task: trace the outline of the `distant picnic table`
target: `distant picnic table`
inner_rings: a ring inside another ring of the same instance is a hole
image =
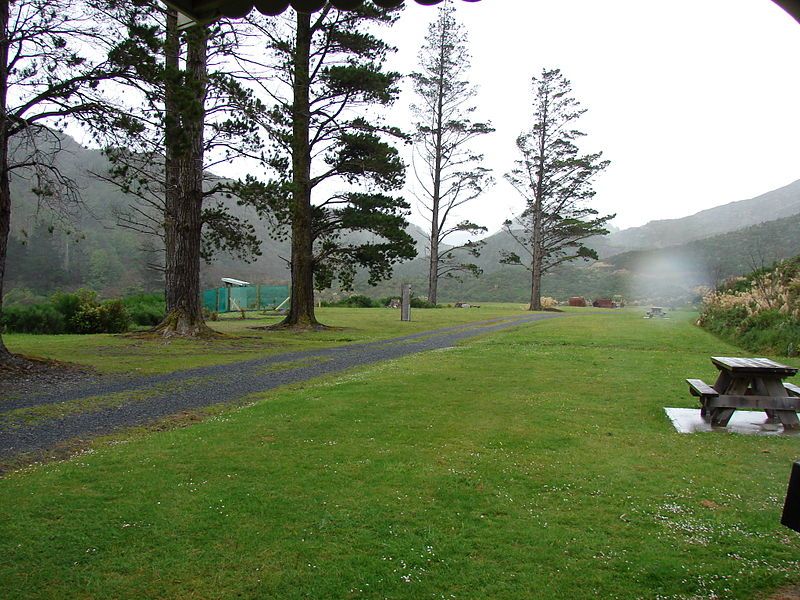
[[[789,383],[784,383],[783,379],[796,375],[799,369],[761,358],[711,357],[711,361],[720,371],[713,387],[698,379],[687,379],[691,394],[700,398],[701,408],[701,415],[715,426],[726,427],[736,409],[763,409],[768,417],[766,423],[774,424],[781,423],[786,431],[800,429],[797,413],[800,408],[800,387]]]

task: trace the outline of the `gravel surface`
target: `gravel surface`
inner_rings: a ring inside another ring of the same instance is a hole
[[[282,354],[224,365],[218,365],[179,371],[163,375],[131,379],[105,379],[86,385],[71,385],[67,382],[38,394],[15,394],[0,400],[0,458],[8,458],[19,454],[44,450],[73,439],[107,434],[126,427],[150,424],[162,418],[219,403],[232,402],[251,394],[365,365],[421,352],[445,348],[467,339],[515,326],[560,316],[556,314],[537,314],[481,322],[429,331],[391,339],[324,349]],[[2,422],[4,414],[12,410],[107,396],[115,394],[114,406],[99,407],[57,418],[40,419],[30,424]]]
[[[119,377],[99,374],[91,368],[53,361],[26,359],[8,368],[0,368],[0,411],[9,402],[22,398],[43,395],[55,395],[62,389],[71,387],[78,388],[88,382],[98,382],[104,380],[118,379]]]

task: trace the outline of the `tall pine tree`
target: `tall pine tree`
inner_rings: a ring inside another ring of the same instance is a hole
[[[470,62],[467,32],[455,17],[454,5],[448,0],[438,11],[438,18],[430,25],[427,36],[419,54],[419,71],[411,75],[419,102],[413,106],[416,122],[414,170],[420,191],[417,196],[429,223],[428,238],[429,261],[428,300],[436,304],[439,279],[444,276],[479,275],[481,270],[473,263],[465,262],[471,256],[478,256],[481,244],[474,241],[474,235],[486,232],[486,228],[466,220],[456,221],[458,209],[467,203],[477,199],[492,181],[489,170],[481,166],[483,156],[472,149],[474,139],[494,131],[489,124],[470,120],[476,108],[472,103],[477,89],[467,79]],[[463,241],[443,247],[453,234],[461,236]]]
[[[604,225],[616,215],[599,216],[588,204],[595,195],[593,184],[596,175],[609,165],[609,161],[602,159],[602,153],[581,154],[575,140],[586,135],[575,128],[575,123],[586,111],[572,95],[571,84],[558,69],[544,69],[539,77],[534,77],[533,127],[517,138],[517,146],[522,157],[505,177],[525,200],[525,208],[515,221],[507,220],[503,227],[517,242],[525,258],[514,252],[503,252],[502,263],[523,265],[531,271],[531,291],[530,310],[541,310],[541,284],[543,275],[563,263],[583,259],[597,259],[596,251],[582,244],[587,238],[608,233]]]
[[[232,194],[230,183],[210,175],[206,169],[221,161],[252,152],[260,146],[253,117],[262,107],[228,72],[228,59],[237,53],[238,39],[232,25],[224,21],[208,26],[197,25],[179,33],[175,11],[146,3],[132,4],[115,0],[108,0],[109,11],[130,28],[130,40],[116,57],[135,68],[136,78],[130,82],[132,102],[128,116],[108,124],[107,131],[115,143],[106,151],[114,166],[106,179],[132,195],[132,209],[120,217],[123,225],[158,237],[163,247],[167,316],[154,330],[166,336],[194,337],[214,334],[204,323],[200,301],[200,261],[220,249],[233,250],[246,258],[260,252],[252,225],[232,216],[218,197]]]
[[[274,220],[276,236],[291,237],[291,305],[282,326],[296,328],[319,327],[314,310],[314,290],[330,286],[336,278],[344,289],[350,289],[357,267],[368,269],[370,283],[389,277],[394,262],[415,256],[413,239],[406,233],[408,205],[403,199],[389,194],[404,185],[405,166],[390,139],[405,139],[398,129],[384,125],[379,109],[392,104],[398,93],[399,74],[384,70],[384,62],[390,47],[371,32],[396,21],[396,13],[366,3],[352,10],[338,10],[327,4],[319,13],[296,11],[284,17],[262,20],[258,29],[267,39],[272,62],[264,65],[266,73],[253,78],[275,102],[262,126],[273,143],[266,162],[278,176],[262,186],[252,179],[243,184],[262,198],[262,206]],[[353,232],[367,233],[357,239]]]

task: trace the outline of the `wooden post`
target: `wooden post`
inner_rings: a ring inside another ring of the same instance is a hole
[[[401,321],[411,321],[411,314],[410,312],[411,308],[410,304],[411,294],[411,284],[402,284],[401,289]]]
[[[256,284],[256,308],[257,310],[261,310],[261,293],[260,289],[261,285],[260,284]]]
[[[220,300],[219,288],[215,288],[215,312],[219,313],[220,308],[219,304]]]

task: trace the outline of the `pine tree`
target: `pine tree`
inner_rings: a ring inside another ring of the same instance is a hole
[[[505,177],[525,200],[525,209],[514,221],[505,221],[504,228],[517,242],[525,254],[524,262],[518,253],[504,252],[501,263],[525,265],[531,271],[531,293],[530,310],[541,310],[541,282],[543,274],[566,262],[598,258],[596,252],[582,243],[588,238],[609,233],[603,226],[616,215],[598,216],[598,212],[586,205],[594,197],[593,180],[610,162],[602,159],[602,153],[581,154],[575,142],[585,134],[575,128],[575,123],[586,111],[572,95],[571,84],[558,69],[544,69],[539,77],[534,77],[533,127],[518,137],[517,146],[522,157]]]
[[[436,304],[439,279],[444,276],[479,275],[481,270],[473,263],[463,261],[470,256],[478,257],[481,244],[471,239],[444,249],[445,241],[454,234],[473,236],[486,232],[486,228],[466,220],[454,222],[458,209],[467,203],[477,199],[492,181],[488,170],[480,165],[484,156],[470,149],[475,138],[494,131],[488,123],[472,122],[470,118],[476,108],[469,103],[476,96],[476,89],[467,79],[470,62],[466,29],[455,19],[455,7],[448,1],[438,11],[438,18],[430,25],[426,39],[419,55],[420,70],[411,75],[419,102],[412,108],[417,118],[416,126],[414,171],[421,191],[417,196],[430,225],[428,237],[429,261],[428,300]]]
[[[405,139],[398,129],[384,125],[378,109],[395,101],[400,74],[384,71],[384,61],[390,47],[370,32],[393,23],[397,14],[367,3],[352,10],[340,11],[327,4],[318,14],[296,11],[292,16],[262,20],[259,30],[266,37],[273,62],[265,66],[267,73],[253,78],[275,102],[262,126],[273,143],[266,162],[277,175],[263,186],[251,178],[242,185],[258,197],[267,215],[275,221],[274,236],[291,237],[291,305],[282,327],[319,327],[314,310],[314,290],[329,287],[337,278],[343,289],[350,289],[357,267],[368,269],[371,284],[388,277],[395,262],[416,256],[413,240],[405,231],[409,206],[403,199],[388,194],[404,186],[405,166],[390,139]],[[357,241],[352,232],[366,233],[369,241]]]
[[[156,237],[162,245],[167,316],[154,330],[166,336],[180,335],[186,337],[214,335],[204,322],[200,302],[200,260],[210,259],[216,250],[228,250],[246,259],[261,253],[253,226],[229,214],[219,196],[232,194],[230,182],[211,176],[206,170],[218,162],[251,152],[260,145],[253,116],[262,106],[228,71],[227,61],[238,49],[236,32],[231,24],[223,21],[209,26],[194,26],[183,32],[178,32],[176,11],[145,3],[137,4],[108,0],[108,9],[127,25],[132,36],[116,57],[136,69],[130,88],[132,100],[128,116],[108,125],[106,132],[115,143],[106,150],[114,168],[105,178],[133,196],[131,210],[119,216],[122,225]]]

